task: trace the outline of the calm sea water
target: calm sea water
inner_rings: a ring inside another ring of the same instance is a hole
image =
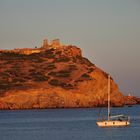
[[[99,111],[99,108],[95,109],[63,109],[29,110],[25,110],[19,111],[21,110],[11,111],[0,111],[0,140],[140,140],[140,106],[133,106],[135,107],[113,108],[113,113],[116,114],[120,113],[129,114],[131,118],[131,126],[122,128],[101,128],[97,127],[96,122]],[[104,107],[102,110],[103,114],[105,114],[107,110]]]

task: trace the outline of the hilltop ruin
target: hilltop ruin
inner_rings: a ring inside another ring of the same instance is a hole
[[[34,53],[38,53],[48,50],[46,49],[51,49],[51,48],[55,49],[59,48],[63,48],[65,46],[61,45],[61,44],[59,39],[56,39],[52,40],[50,44],[49,43],[47,38],[43,40],[43,42],[42,46],[38,48],[39,47],[31,48],[17,48],[13,50],[0,50],[0,53],[6,52],[7,54],[7,52],[11,53],[15,53],[29,55]]]

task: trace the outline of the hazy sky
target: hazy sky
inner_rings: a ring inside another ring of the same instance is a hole
[[[56,38],[60,38],[64,44],[71,44],[79,46],[83,51],[83,55],[93,62],[99,67],[111,74],[114,79],[119,86],[121,91],[125,94],[131,93],[140,97],[140,29],[140,0],[0,0],[0,49],[9,49],[27,47],[41,46],[42,40],[47,37],[50,40]]]

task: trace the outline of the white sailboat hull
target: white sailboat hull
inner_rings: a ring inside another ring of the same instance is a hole
[[[128,121],[118,121],[114,120],[116,121],[111,120],[107,121],[109,120],[105,121],[98,121],[97,124],[99,127],[118,127],[129,126],[130,124],[130,122]]]

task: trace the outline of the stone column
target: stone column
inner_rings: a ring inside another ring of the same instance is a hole
[[[43,42],[43,46],[41,47],[45,48],[48,47],[49,43],[48,45],[48,39],[44,39]]]
[[[51,45],[54,47],[59,47],[60,45],[60,40],[58,39],[54,39],[53,41],[52,39]]]

